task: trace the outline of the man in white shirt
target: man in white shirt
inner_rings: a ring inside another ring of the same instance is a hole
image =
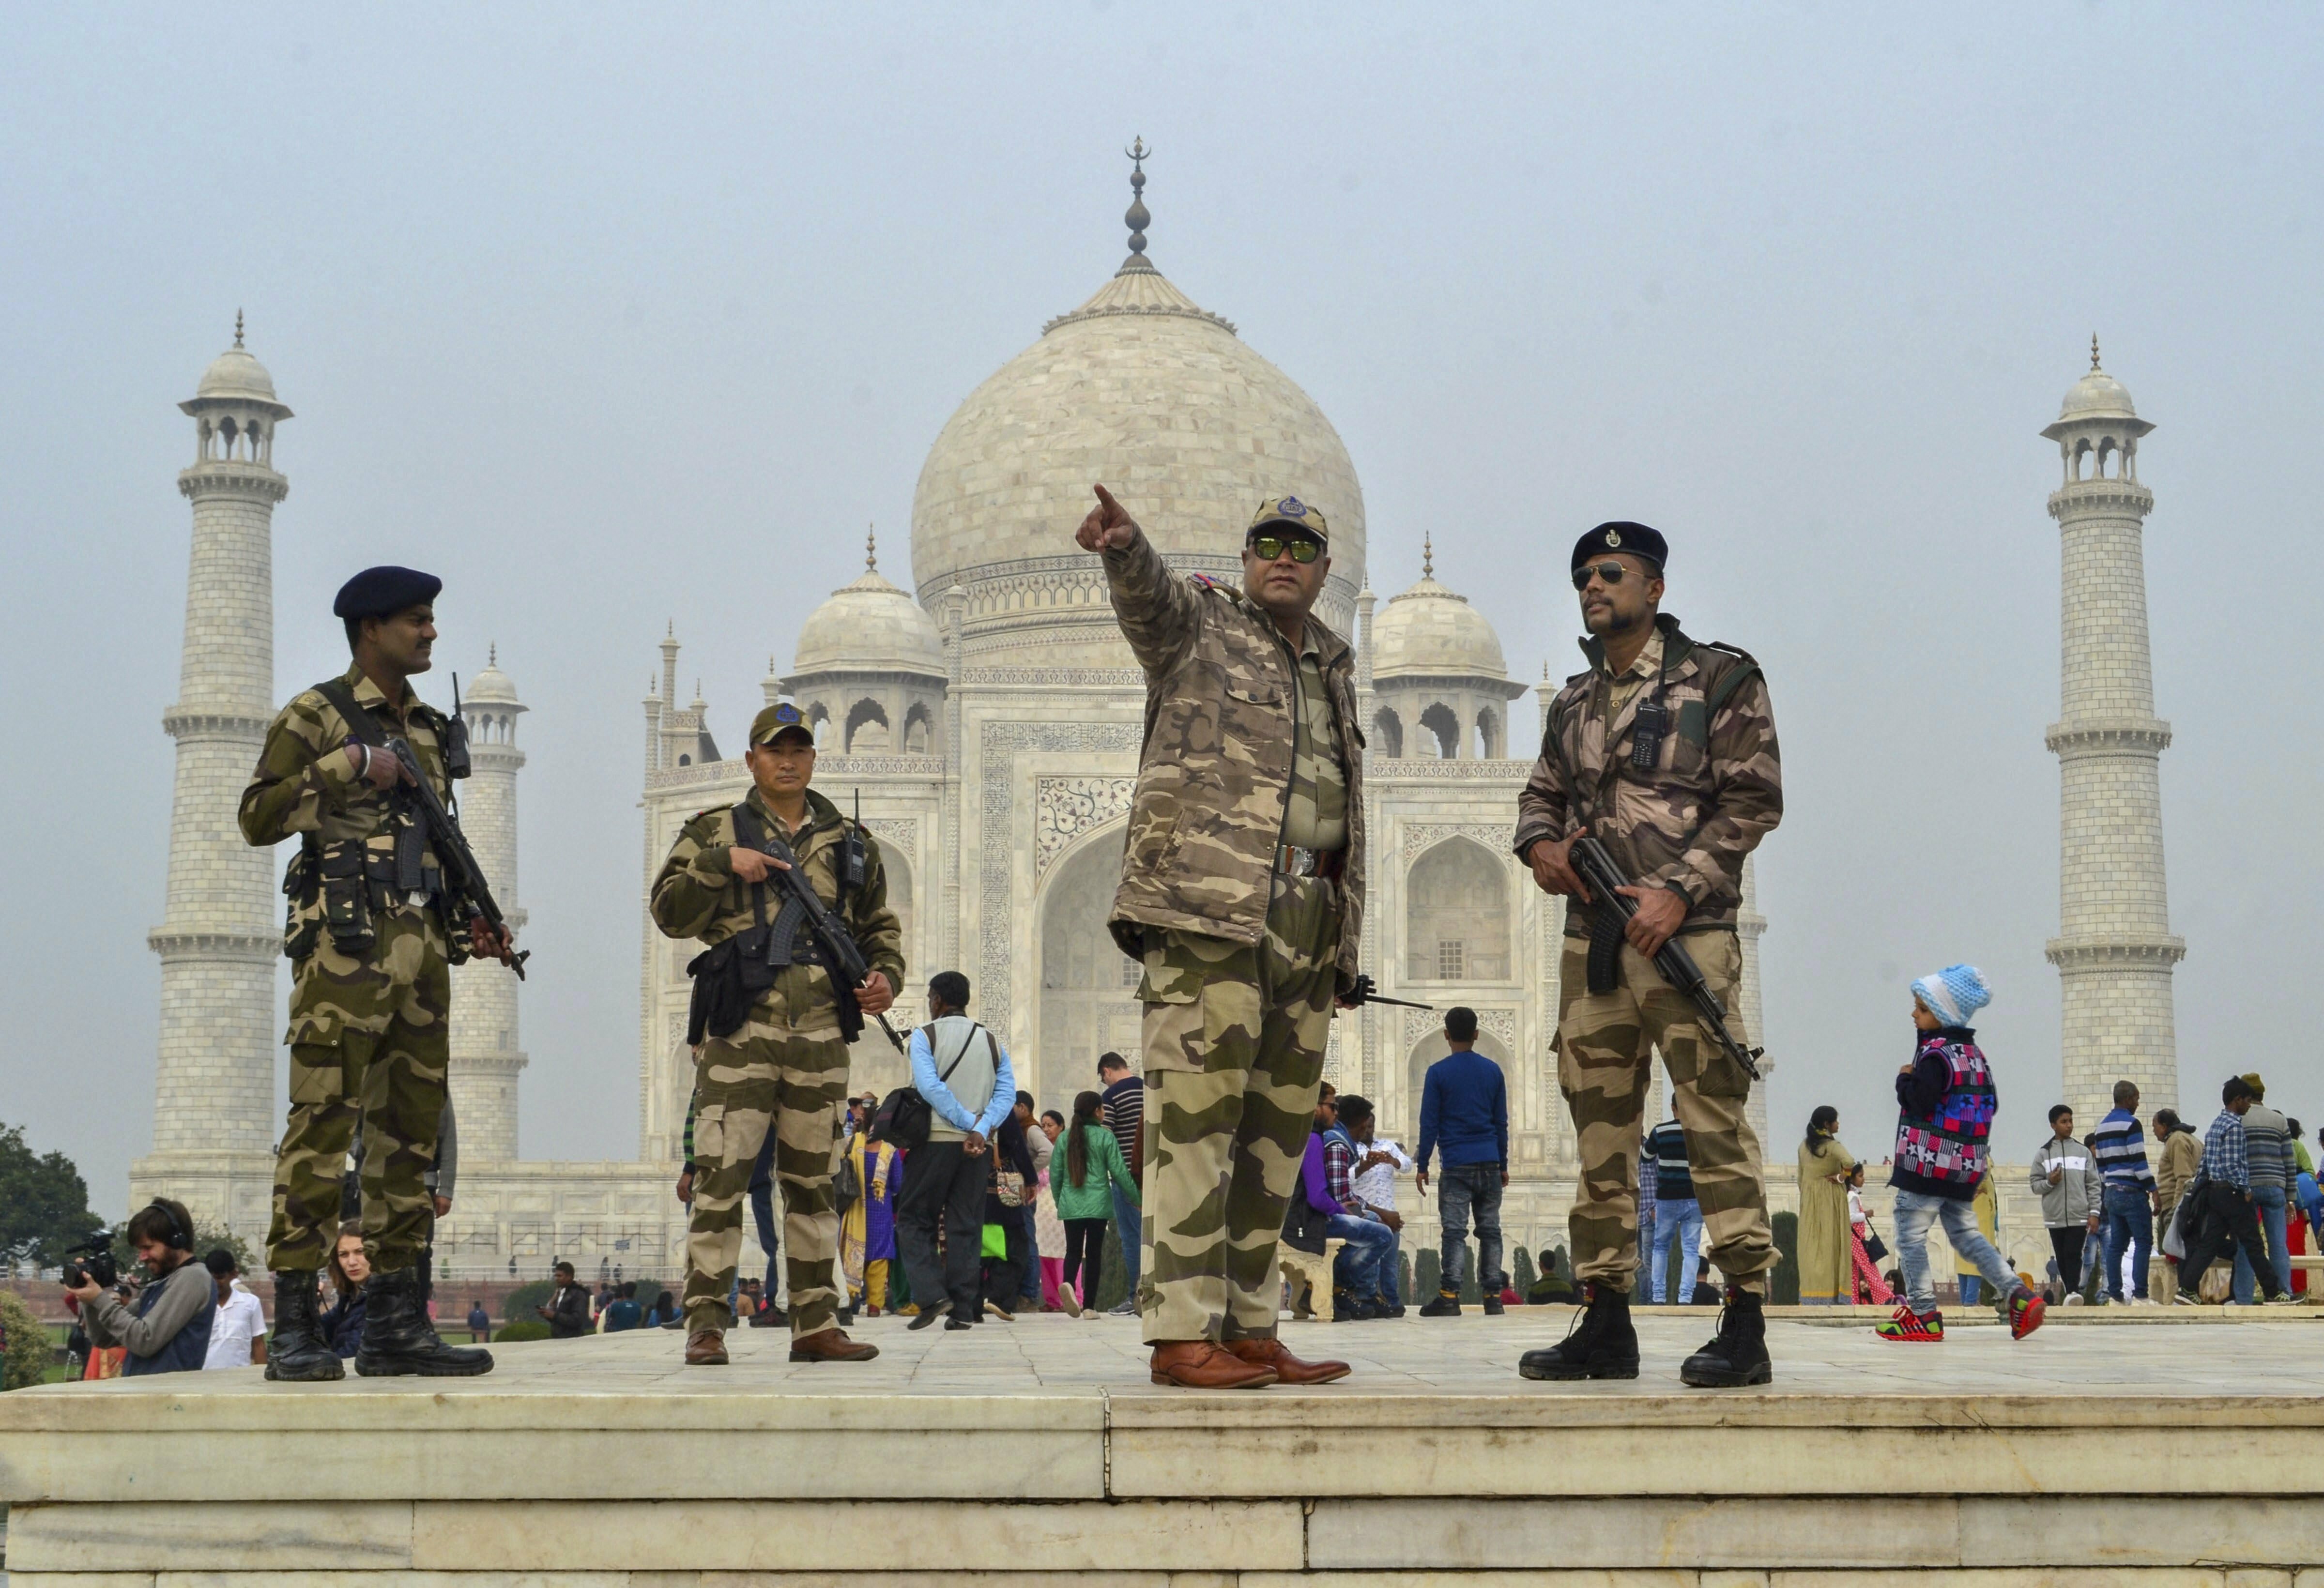
[[[260,1300],[239,1283],[237,1263],[231,1251],[220,1247],[208,1253],[203,1263],[212,1277],[217,1295],[217,1311],[212,1321],[203,1367],[204,1371],[245,1367],[264,1362],[266,1323]]]
[[[1387,1225],[1397,1238],[1379,1265],[1379,1299],[1385,1309],[1383,1316],[1400,1316],[1406,1311],[1400,1297],[1401,1219],[1396,1206],[1396,1176],[1414,1171],[1416,1163],[1397,1142],[1376,1136],[1376,1114],[1368,1100],[1350,1094],[1339,1099],[1337,1120],[1351,1140],[1353,1153],[1349,1179],[1351,1194],[1367,1216]]]

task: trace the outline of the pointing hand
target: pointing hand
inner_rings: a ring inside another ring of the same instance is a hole
[[[1093,488],[1100,504],[1089,512],[1077,530],[1075,539],[1082,549],[1095,551],[1123,549],[1130,545],[1139,533],[1139,526],[1102,485],[1094,485]]]

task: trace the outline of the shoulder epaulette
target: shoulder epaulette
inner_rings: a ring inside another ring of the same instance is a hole
[[[1196,587],[1208,591],[1217,591],[1220,587],[1217,581],[1206,573],[1195,572],[1188,576],[1189,582]]]

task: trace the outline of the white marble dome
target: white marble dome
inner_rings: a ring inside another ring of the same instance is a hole
[[[278,400],[271,374],[259,361],[238,344],[220,355],[206,368],[198,386],[197,398],[252,402],[273,405]]]
[[[2067,394],[2061,407],[2060,420],[2116,418],[2127,419],[2136,417],[2128,391],[2111,374],[2095,367],[2079,380]]]
[[[828,672],[908,672],[945,676],[946,669],[941,636],[933,619],[910,596],[881,575],[874,567],[868,567],[862,577],[835,592],[810,614],[799,632],[792,672],[800,677]]]
[[[463,697],[463,704],[518,705],[519,698],[511,678],[496,665],[496,645],[491,651],[487,666],[469,681]]]
[[[1425,574],[1421,581],[1387,603],[1374,616],[1372,646],[1374,679],[1408,677],[1506,679],[1505,659],[1498,636],[1489,620],[1461,596]]]
[[[1077,660],[1126,661],[1094,559],[1073,544],[1072,531],[1093,503],[1092,483],[1105,482],[1179,568],[1224,573],[1236,568],[1247,523],[1265,498],[1295,494],[1326,514],[1333,564],[1321,607],[1325,621],[1345,632],[1363,574],[1366,531],[1362,497],[1353,465],[1332,424],[1297,383],[1240,340],[1230,323],[1199,308],[1137,253],[1082,307],[1048,323],[1038,340],[985,381],[957,409],[931,448],[918,482],[913,512],[912,571],[921,599],[934,608],[956,582],[969,597],[964,632],[971,650],[1017,649],[1050,665],[1070,651]]]

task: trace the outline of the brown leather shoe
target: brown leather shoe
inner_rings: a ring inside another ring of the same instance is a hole
[[[728,1365],[729,1358],[724,1344],[723,1331],[711,1328],[694,1330],[689,1334],[684,1357],[687,1365]]]
[[[1205,1340],[1157,1343],[1151,1356],[1150,1374],[1153,1382],[1198,1390],[1258,1389],[1272,1385],[1278,1380],[1274,1367],[1247,1362],[1216,1343]]]
[[[1348,1376],[1352,1371],[1348,1363],[1332,1359],[1310,1363],[1296,1357],[1276,1337],[1260,1338],[1240,1338],[1224,1342],[1224,1348],[1243,1362],[1272,1368],[1280,1382],[1292,1385],[1308,1385],[1332,1382]]]
[[[879,1348],[872,1343],[853,1342],[839,1328],[833,1326],[812,1334],[793,1338],[788,1360],[794,1362],[858,1362],[870,1360],[879,1355]]]

